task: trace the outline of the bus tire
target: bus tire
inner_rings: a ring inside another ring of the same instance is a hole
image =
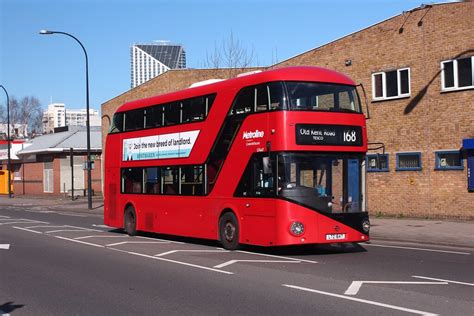
[[[136,236],[137,232],[136,227],[136,214],[133,206],[128,206],[125,211],[124,216],[124,228],[126,232],[129,236]]]
[[[220,241],[224,249],[231,250],[237,250],[239,247],[239,225],[236,217],[234,213],[230,212],[225,212],[221,217],[219,221],[219,233]]]

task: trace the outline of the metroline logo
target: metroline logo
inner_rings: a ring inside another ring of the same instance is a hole
[[[245,131],[243,134],[243,139],[250,139],[263,138],[264,136],[264,132],[262,131],[256,130],[254,131]]]

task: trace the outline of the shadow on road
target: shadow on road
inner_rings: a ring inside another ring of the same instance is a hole
[[[18,305],[13,303],[15,302],[8,302],[1,305],[0,306],[0,312],[3,316],[3,314],[7,314],[12,312],[17,309],[24,307],[26,305]]]

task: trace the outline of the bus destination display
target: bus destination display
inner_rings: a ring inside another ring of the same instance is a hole
[[[332,125],[301,124],[296,124],[296,144],[301,145],[325,145],[348,146],[362,146],[362,134],[360,126]]]

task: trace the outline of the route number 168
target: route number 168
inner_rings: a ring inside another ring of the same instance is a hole
[[[343,134],[343,138],[344,142],[355,142],[356,140],[356,131],[345,131]]]

